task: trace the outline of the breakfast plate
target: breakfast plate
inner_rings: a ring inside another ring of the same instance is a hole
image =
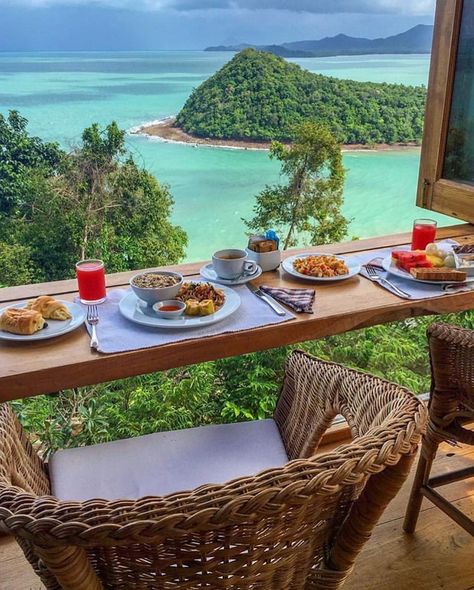
[[[86,312],[83,307],[73,302],[57,300],[67,306],[72,318],[64,321],[47,319],[46,322],[47,325],[39,331],[29,335],[19,335],[0,330],[0,340],[24,342],[45,340],[52,338],[68,333],[76,329],[83,324],[86,318]],[[13,304],[1,309],[0,310],[0,317],[7,308],[26,308],[27,302],[21,303]]]
[[[169,319],[158,317],[152,307],[147,305],[145,302],[137,298],[133,292],[128,292],[122,299],[119,304],[120,311],[124,317],[135,323],[155,328],[178,329],[198,328],[219,322],[236,312],[241,303],[240,296],[233,290],[225,286],[219,286],[225,296],[225,301],[221,308],[210,315],[200,316],[181,316],[175,319]],[[193,281],[193,283],[203,282],[205,281]]]
[[[411,274],[404,270],[400,268],[395,264],[391,255],[388,255],[383,259],[382,264],[383,269],[387,272],[393,275],[406,280],[424,284],[443,285],[461,284],[470,283],[474,282],[474,276],[467,276],[466,281],[443,281],[423,280],[415,278]]]
[[[257,264],[256,269],[253,273],[247,274],[242,275],[236,279],[226,279],[219,277],[213,267],[213,263],[210,263],[205,265],[200,269],[200,273],[202,277],[209,281],[229,286],[235,286],[244,284],[257,278],[262,274],[262,268]]]
[[[330,282],[346,280],[358,274],[361,268],[360,264],[355,257],[333,256],[336,258],[347,266],[348,271],[346,274],[328,277],[319,277],[307,275],[299,272],[294,268],[294,263],[297,259],[301,259],[309,257],[316,257],[320,256],[329,257],[334,255],[319,253],[303,253],[286,258],[282,263],[282,268],[289,274],[297,278],[313,282]]]

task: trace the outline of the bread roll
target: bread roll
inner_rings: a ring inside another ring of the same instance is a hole
[[[31,335],[38,331],[44,327],[45,321],[41,314],[37,311],[24,308],[7,308],[0,317],[0,329],[7,332],[20,335]]]

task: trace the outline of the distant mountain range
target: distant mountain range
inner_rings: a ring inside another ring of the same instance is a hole
[[[342,55],[387,54],[401,54],[430,53],[433,33],[433,26],[420,24],[402,33],[384,38],[373,39],[353,37],[343,34],[316,40],[307,40],[271,45],[262,45],[242,44],[225,46],[225,45],[207,47],[205,51],[222,51],[237,52],[248,47],[272,53],[281,57],[318,57]]]

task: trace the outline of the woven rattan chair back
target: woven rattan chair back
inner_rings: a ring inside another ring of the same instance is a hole
[[[298,351],[289,356],[283,387],[274,416],[290,459],[286,465],[222,485],[203,486],[192,491],[131,501],[91,500],[87,502],[62,502],[48,495],[48,481],[44,465],[36,458],[10,407],[0,406],[0,530],[15,535],[30,562],[48,589],[92,590],[101,588],[120,589],[175,589],[290,590],[339,588],[388,502],[397,493],[408,472],[424,426],[425,409],[409,391],[373,377],[331,363],[320,361]],[[314,456],[315,448],[334,415],[342,413],[348,422],[355,440],[326,455]],[[5,457],[12,447],[17,449],[12,460]]]
[[[404,523],[405,532],[414,533],[423,497],[427,497],[461,526],[474,535],[474,522],[434,489],[437,487],[474,476],[474,465],[452,472],[430,478],[430,472],[439,444],[444,441],[453,441],[474,446],[474,431],[465,427],[465,422],[474,422],[474,331],[438,322],[428,329],[428,336],[430,351],[432,382],[429,406],[429,417],[427,431],[424,437],[418,465]]]
[[[432,436],[444,440],[454,437],[459,442],[463,442],[474,445],[474,432],[462,427],[462,422],[474,420],[474,331],[446,324],[440,323],[432,325],[428,331],[430,351],[432,376],[432,383],[429,407],[429,426]]]

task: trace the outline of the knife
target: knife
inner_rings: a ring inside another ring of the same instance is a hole
[[[250,283],[246,283],[247,288],[255,295],[261,299],[271,307],[275,313],[281,316],[287,315],[285,311],[279,304],[277,304],[273,298],[265,293],[259,288],[253,285],[249,282]]]

